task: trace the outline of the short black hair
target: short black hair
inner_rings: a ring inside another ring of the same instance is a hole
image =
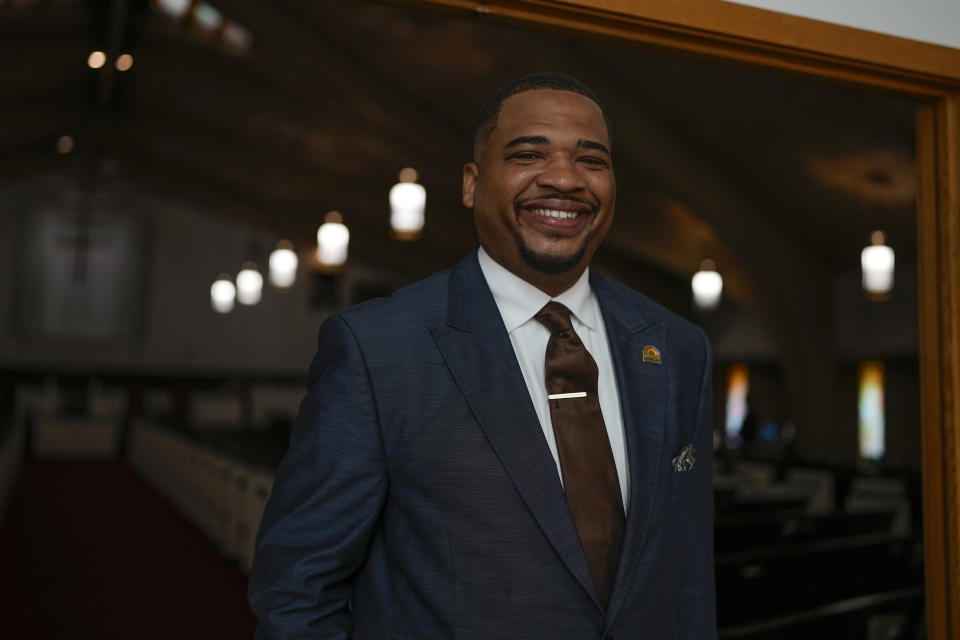
[[[514,95],[528,91],[540,89],[549,89],[573,92],[584,96],[593,101],[601,110],[609,137],[612,143],[612,124],[597,95],[587,86],[575,78],[559,72],[539,72],[517,78],[503,85],[482,106],[475,122],[473,136],[473,160],[479,160],[479,153],[496,127],[503,101]]]

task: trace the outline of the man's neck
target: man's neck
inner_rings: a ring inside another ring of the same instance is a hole
[[[522,276],[534,286],[552,297],[556,297],[574,285],[582,274],[584,270],[580,270],[571,277],[569,273],[559,274],[539,274],[543,278],[536,279],[532,279]]]
[[[574,286],[581,277],[588,266],[587,264],[578,265],[571,269],[560,273],[547,273],[540,271],[525,263],[515,266],[505,264],[483,249],[493,261],[517,277],[525,281],[551,297],[556,297]]]
[[[525,264],[523,269],[515,269],[497,260],[481,245],[479,250],[488,260],[507,272],[539,290],[552,298],[556,297],[569,290],[580,280],[587,268],[587,264],[559,274],[551,274],[540,272]]]

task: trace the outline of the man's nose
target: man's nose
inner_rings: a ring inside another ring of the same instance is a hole
[[[543,188],[550,188],[562,192],[574,191],[585,187],[585,181],[573,158],[565,154],[554,154],[549,156],[537,178],[537,185]]]

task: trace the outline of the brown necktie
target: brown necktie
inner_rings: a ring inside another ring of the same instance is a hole
[[[621,547],[625,521],[619,481],[597,394],[598,368],[571,325],[569,308],[552,300],[534,317],[551,332],[546,351],[546,385],[548,395],[571,394],[567,397],[549,399],[551,418],[556,439],[566,498],[604,606],[609,602]],[[586,392],[586,397],[577,397],[578,392]]]

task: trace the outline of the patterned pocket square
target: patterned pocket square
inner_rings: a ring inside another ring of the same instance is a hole
[[[672,461],[672,469],[677,472],[691,471],[694,467],[696,462],[694,445],[688,443]]]

